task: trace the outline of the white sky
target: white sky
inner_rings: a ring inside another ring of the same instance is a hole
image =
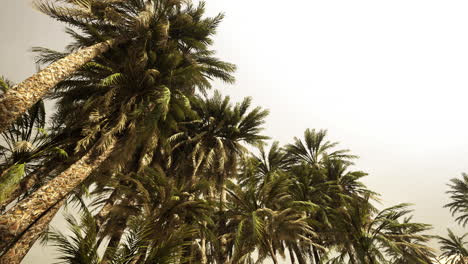
[[[356,167],[371,174],[366,181],[371,188],[382,194],[385,206],[403,202],[415,203],[415,220],[435,225],[433,234],[444,234],[447,227],[453,228],[461,234],[464,230],[455,226],[447,209],[441,207],[447,202],[446,185],[450,178],[457,177],[464,171],[468,171],[468,110],[465,106],[468,93],[468,1],[400,0],[387,1],[373,0],[283,1],[269,0],[208,0],[209,14],[224,11],[227,17],[220,27],[215,46],[219,57],[238,65],[236,85],[230,86],[219,84],[218,89],[238,100],[245,96],[253,96],[255,104],[270,109],[266,133],[275,139],[287,144],[295,136],[301,136],[306,128],[328,128],[330,138],[361,157]],[[3,0],[0,12],[0,73],[17,82],[29,76],[35,69],[29,49],[33,46],[42,46],[61,50],[68,41],[63,32],[63,26],[32,10],[28,4],[30,0]],[[37,250],[23,263],[37,263],[37,257],[43,253]]]

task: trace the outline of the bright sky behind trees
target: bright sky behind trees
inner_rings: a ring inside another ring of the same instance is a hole
[[[468,109],[465,105],[468,99],[468,3],[464,1],[401,0],[393,1],[322,1],[208,0],[207,6],[210,13],[225,12],[226,18],[217,35],[215,48],[222,59],[238,65],[237,84],[230,86],[219,84],[220,92],[230,95],[237,101],[246,96],[253,96],[255,104],[270,109],[266,134],[283,143],[291,142],[293,136],[300,136],[306,128],[328,128],[330,140],[337,141],[360,157],[356,166],[371,175],[365,180],[371,189],[381,193],[385,205],[407,202],[415,204],[415,220],[435,225],[434,234],[444,235],[447,227],[461,231],[453,222],[448,210],[441,207],[448,202],[447,185],[450,178],[457,177],[464,171],[468,171]],[[30,50],[31,46],[42,46],[60,50],[70,41],[63,31],[64,26],[31,9],[28,0],[6,0],[0,12],[1,52],[0,73],[17,83],[35,71]]]

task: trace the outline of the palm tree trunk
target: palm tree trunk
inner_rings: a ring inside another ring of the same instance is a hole
[[[75,72],[79,68],[99,55],[109,50],[111,46],[115,45],[118,42],[114,39],[96,44],[92,46],[81,49],[76,52],[69,55],[68,56],[53,63],[44,69],[25,80],[11,89],[7,90],[0,99],[0,133],[4,131],[8,126],[38,101],[58,83]]]
[[[94,147],[85,155],[58,176],[41,187],[33,193],[27,198],[18,203],[4,214],[0,216],[0,254],[13,245],[19,236],[23,233],[39,218],[46,213],[48,209],[55,205],[81,183],[105,160],[109,157],[115,147],[115,143],[97,157]]]
[[[22,236],[4,255],[0,257],[0,264],[20,264],[22,260],[26,255],[37,240],[42,234],[46,229],[48,225],[53,218],[64,203],[66,199],[62,199],[59,203],[54,206],[25,232]]]

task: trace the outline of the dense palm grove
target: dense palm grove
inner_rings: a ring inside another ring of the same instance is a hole
[[[2,135],[0,152],[0,263],[19,263],[38,239],[58,250],[60,263],[157,264],[260,263],[268,259],[276,264],[287,259],[292,263],[366,263],[422,264],[437,263],[436,252],[428,246],[430,225],[413,222],[409,205],[403,204],[384,209],[377,208],[379,196],[361,182],[366,173],[355,169],[356,156],[327,138],[326,130],[307,129],[303,135],[282,146],[262,133],[268,110],[253,106],[250,97],[236,103],[212,88],[213,79],[233,83],[235,66],[216,58],[211,47],[216,29],[224,16],[205,17],[205,4],[179,0],[76,0],[36,1],[36,9],[68,25],[67,32],[73,39],[63,53],[36,47],[37,63],[45,69],[16,86],[5,78],[0,79],[0,120]],[[468,221],[468,175],[461,179],[453,179],[449,191],[453,202],[447,205],[463,227]],[[453,263],[466,263],[465,236],[459,237],[449,230],[448,238],[440,237],[441,257]],[[60,208],[67,204],[76,204],[80,215],[66,215],[70,230],[65,234],[47,227]],[[48,113],[51,122],[46,122],[45,101],[55,104],[54,112]]]

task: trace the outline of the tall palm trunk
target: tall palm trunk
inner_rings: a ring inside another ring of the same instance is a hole
[[[43,216],[27,230],[15,244],[15,245],[8,250],[4,255],[0,257],[0,264],[20,264],[22,260],[26,255],[37,240],[46,229],[48,225],[53,218],[64,203],[66,199],[62,199],[60,202],[53,207]]]
[[[109,48],[118,42],[115,40],[108,40],[79,50],[53,63],[44,69],[25,80],[7,91],[0,99],[0,133],[4,131],[8,126],[24,113],[45,95],[52,88],[58,83],[75,72],[79,68],[99,55],[109,50]]]
[[[20,236],[39,218],[47,212],[47,210],[55,205],[81,183],[105,160],[109,157],[115,147],[115,143],[98,156],[94,147],[85,155],[58,176],[41,187],[33,193],[27,198],[17,204],[0,217],[0,254],[13,245],[16,241],[18,236]]]

